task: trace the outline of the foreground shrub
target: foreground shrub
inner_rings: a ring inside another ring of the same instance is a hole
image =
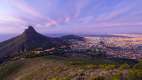
[[[97,76],[99,77],[95,77],[90,80],[106,80],[104,76]]]
[[[9,62],[6,64],[1,64],[0,67],[0,80],[5,80],[6,77],[15,72],[21,67],[22,67],[22,62]]]
[[[121,80],[122,75],[120,74],[122,73],[118,73],[115,75],[113,75],[111,80]]]
[[[125,80],[142,80],[142,70],[132,69],[134,70],[129,70],[129,72],[127,76],[127,79]]]
[[[132,68],[137,69],[141,69],[142,71],[142,61],[138,63]]]
[[[125,69],[129,69],[131,67],[127,64],[122,64],[120,67],[120,69],[123,69],[121,70]]]
[[[71,80],[70,77],[53,77],[55,78],[51,78],[50,80]]]
[[[116,65],[112,64],[102,64],[98,66],[100,67],[98,68],[101,68],[107,70],[115,69],[116,67]]]

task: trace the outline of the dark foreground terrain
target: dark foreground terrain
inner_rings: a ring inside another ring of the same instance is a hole
[[[57,56],[50,55],[48,56],[37,57],[27,58],[22,58],[15,60],[13,60],[13,59],[0,65],[0,80],[142,80],[142,62],[137,63],[133,65],[129,65],[126,63],[120,63],[109,60],[99,58],[93,59],[95,60],[90,59],[76,58],[72,59],[74,58],[57,57]]]

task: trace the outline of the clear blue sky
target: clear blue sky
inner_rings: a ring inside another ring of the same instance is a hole
[[[142,0],[0,0],[0,34],[19,33],[21,33],[27,26],[28,25],[32,25],[39,31],[43,33],[88,33],[92,34],[99,33],[141,33],[142,31]]]

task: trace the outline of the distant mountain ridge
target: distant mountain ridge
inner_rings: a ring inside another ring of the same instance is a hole
[[[61,38],[67,40],[75,40],[84,41],[85,40],[84,37],[82,37],[75,35],[64,35],[66,36],[62,36]]]

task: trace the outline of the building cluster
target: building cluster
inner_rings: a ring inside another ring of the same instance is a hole
[[[106,52],[106,54],[110,55],[114,57],[126,58],[133,59],[142,59],[142,44],[138,43],[140,44],[135,44],[131,42],[134,42],[129,40],[128,42],[124,40],[124,42],[121,38],[117,39],[120,41],[115,41],[117,40],[116,38],[102,39],[97,38],[95,39],[86,39],[85,43],[84,41],[72,41],[72,45],[69,46],[69,49],[65,48],[68,46],[62,46],[59,48],[62,49],[63,52],[69,53],[75,51],[84,52],[88,50],[89,49],[93,49],[94,47],[94,50],[97,50],[97,48],[102,49]],[[52,53],[57,50],[59,50],[59,49],[53,48],[42,50],[44,49],[39,48],[32,51],[37,54],[44,53]]]

